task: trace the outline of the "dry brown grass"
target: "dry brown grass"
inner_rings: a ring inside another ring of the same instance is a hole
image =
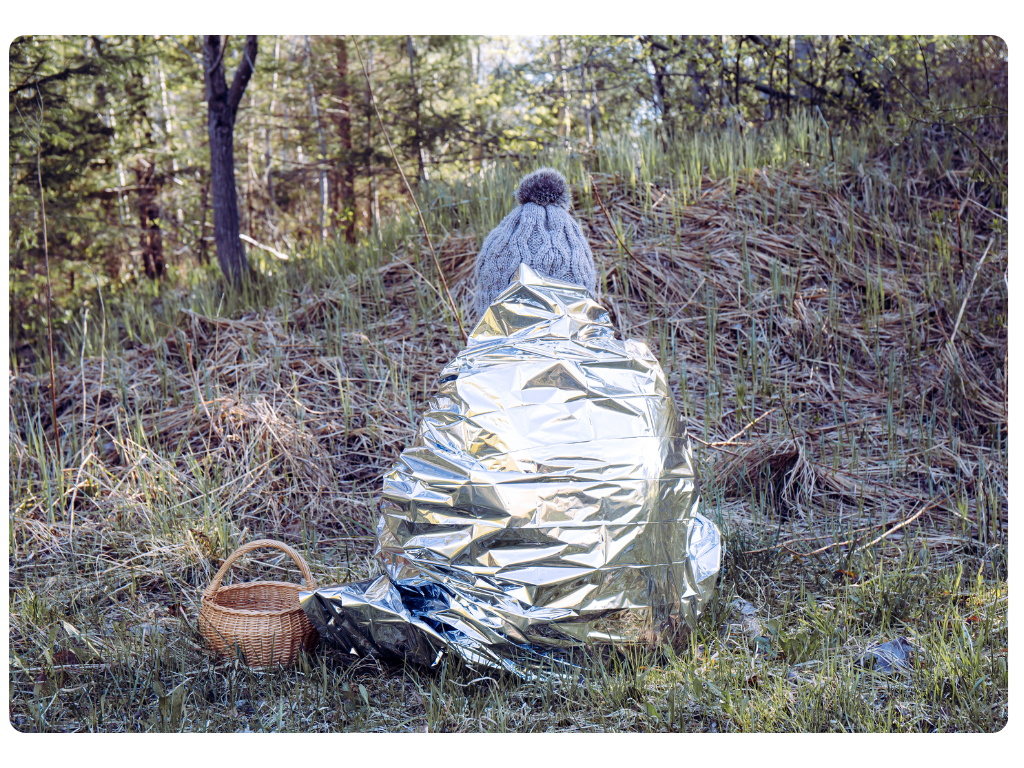
[[[607,216],[584,189],[578,207],[604,279],[602,297],[623,333],[646,340],[663,361],[687,429],[700,448],[707,508],[727,532],[733,565],[781,552],[852,569],[853,557],[864,551],[881,560],[902,557],[911,541],[933,553],[933,563],[960,561],[968,551],[992,567],[1007,538],[1006,247],[991,215],[975,211],[972,246],[949,241],[950,218],[962,205],[957,178],[904,177],[896,188],[881,163],[838,178],[800,163],[703,183],[697,200],[674,189],[594,175]],[[411,243],[386,264],[336,280],[325,290],[297,292],[279,305],[227,319],[185,311],[158,342],[59,365],[57,407],[62,457],[53,453],[47,375],[11,376],[11,648],[23,724],[86,721],[85,715],[43,718],[18,670],[46,666],[39,649],[61,646],[83,664],[86,644],[53,618],[78,612],[88,616],[98,664],[113,664],[98,645],[128,637],[119,658],[139,658],[150,635],[132,635],[139,626],[163,638],[162,660],[184,674],[207,665],[191,631],[198,596],[222,558],[244,540],[272,536],[300,547],[322,584],[365,575],[372,550],[378,477],[409,441],[437,373],[461,343],[434,283],[429,261]],[[467,308],[477,236],[455,232],[444,238],[439,253],[457,301]],[[288,563],[271,560],[248,570],[287,570]]]

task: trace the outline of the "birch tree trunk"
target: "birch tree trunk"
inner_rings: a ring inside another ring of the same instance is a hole
[[[327,241],[328,179],[325,166],[326,160],[326,143],[320,111],[317,106],[317,101],[313,84],[314,72],[309,38],[308,34],[305,38],[305,48],[307,56],[307,64],[309,68],[308,85],[311,113],[316,121],[319,141],[318,176],[320,191],[320,222],[321,242]]]
[[[273,178],[272,164],[273,162],[271,130],[271,123],[267,121],[264,128],[265,150],[264,183],[268,201],[266,208],[267,223],[271,226],[271,209],[274,203]],[[279,73],[274,71],[269,114],[272,121],[274,118],[277,105],[276,101]],[[275,43],[274,56],[275,64],[280,60],[280,37],[275,35]]]
[[[559,129],[562,133],[565,145],[568,145],[571,129],[571,119],[569,107],[570,98],[567,73],[563,63],[565,56],[565,50],[563,37],[558,35],[555,55],[556,69],[559,70],[559,75],[561,86],[561,98],[557,117]]]
[[[220,35],[205,35],[203,47],[211,171],[214,220],[214,234],[218,261],[223,272],[230,282],[238,288],[248,270],[248,263],[239,235],[237,192],[234,173],[233,136],[236,115],[241,98],[252,75],[257,51],[257,35],[247,36],[242,59],[235,74],[229,91],[226,82],[224,60],[226,37],[222,40]]]
[[[586,121],[587,140],[589,145],[593,146],[594,142],[593,138],[592,117],[593,102],[590,90],[588,86],[587,75],[588,63],[582,63],[580,67],[581,90],[584,100],[584,110]],[[591,52],[588,50],[586,54],[586,61],[589,62]]]

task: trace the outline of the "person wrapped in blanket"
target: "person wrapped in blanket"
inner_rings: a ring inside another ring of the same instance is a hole
[[[699,512],[699,489],[689,444],[678,432],[677,412],[660,363],[642,342],[621,339],[595,296],[597,278],[592,252],[572,211],[569,185],[559,172],[545,167],[523,178],[515,193],[519,204],[487,237],[475,264],[477,321],[464,350],[441,371],[436,395],[429,401],[414,440],[383,479],[377,535],[378,576],[370,579],[301,593],[302,607],[325,639],[353,653],[400,657],[431,666],[453,652],[474,670],[503,669],[528,678],[581,644],[673,643],[691,626],[714,590],[723,553],[719,529]]]

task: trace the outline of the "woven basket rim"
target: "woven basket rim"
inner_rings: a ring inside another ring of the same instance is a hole
[[[244,591],[252,588],[270,586],[294,589],[296,593],[304,588],[294,583],[273,581],[253,581],[221,587],[211,596],[202,595],[201,606],[206,607],[219,612],[241,616],[259,616],[263,617],[280,616],[302,611],[301,604],[293,608],[275,609],[246,609],[227,607],[216,602],[217,597],[222,593],[232,591]]]

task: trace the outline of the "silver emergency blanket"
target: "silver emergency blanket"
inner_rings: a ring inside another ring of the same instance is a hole
[[[606,311],[581,286],[542,277],[523,264],[514,282],[495,300],[474,329],[466,348],[441,372],[439,390],[429,403],[414,441],[384,478],[377,532],[380,575],[368,580],[300,593],[301,605],[323,637],[355,653],[376,653],[433,665],[453,651],[473,669],[499,668],[530,678],[549,660],[557,671],[558,651],[596,643],[627,644],[672,642],[686,623],[692,625],[714,589],[723,553],[718,528],[698,512],[699,492],[689,444],[677,434],[677,414],[662,368],[644,343],[619,339]]]

